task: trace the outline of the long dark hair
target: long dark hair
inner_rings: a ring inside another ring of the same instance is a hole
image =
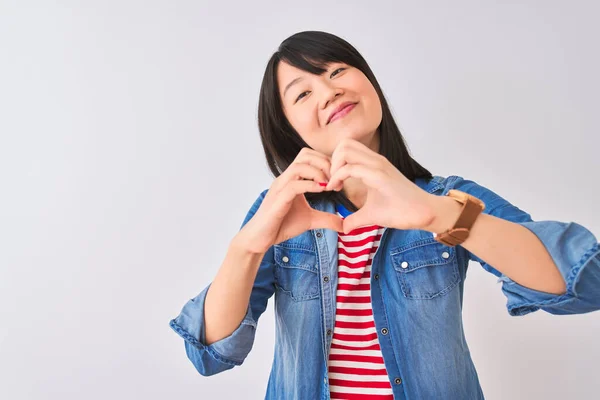
[[[406,177],[412,181],[419,177],[431,179],[432,174],[412,158],[402,135],[394,120],[384,95],[373,73],[365,60],[353,46],[343,39],[332,34],[319,31],[305,31],[294,34],[283,41],[276,52],[272,55],[267,64],[260,91],[258,110],[258,124],[262,143],[268,165],[275,177],[279,176],[294,160],[303,147],[310,147],[301,137],[291,125],[284,114],[277,81],[277,70],[279,62],[283,61],[304,71],[314,74],[326,73],[325,65],[332,62],[341,62],[357,68],[364,73],[376,90],[382,106],[382,121],[378,128],[380,135],[380,146],[379,153],[384,156]],[[352,212],[359,209],[342,192],[329,191],[317,193],[306,193],[305,196],[309,202],[324,199],[340,203]]]

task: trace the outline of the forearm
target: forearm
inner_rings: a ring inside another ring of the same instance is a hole
[[[231,242],[223,262],[210,286],[206,295],[204,310],[205,334],[206,345],[209,345],[230,335],[240,324],[246,314],[254,281],[259,267],[264,254],[254,253],[247,250],[239,236],[235,236]]]
[[[566,292],[566,284],[558,269],[544,245],[535,234],[525,227],[513,222],[482,213],[477,218],[470,232],[469,237],[460,245],[468,250],[520,285],[543,292],[555,294],[562,294]],[[432,195],[432,206],[435,216],[431,224],[422,229],[439,234],[452,227],[459,215],[462,206],[450,197]]]

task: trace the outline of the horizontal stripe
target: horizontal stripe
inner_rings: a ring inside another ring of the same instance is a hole
[[[365,340],[355,341],[346,340],[340,339],[333,337],[332,340],[332,344],[335,344],[339,346],[345,346],[351,348],[358,348],[371,349],[370,346],[379,346],[378,339],[374,339],[366,341]]]
[[[351,309],[355,310],[362,309],[367,309],[372,310],[372,308],[371,303],[355,303],[337,302],[335,306],[339,309]]]
[[[336,314],[340,316],[371,316],[372,318],[372,309],[336,309]]]
[[[364,394],[354,394],[344,393],[332,392],[330,396],[331,399],[357,400],[393,400],[393,394],[388,395]]]
[[[362,229],[358,231],[353,231],[347,234],[339,233],[338,231],[338,242],[341,242],[345,244],[360,241],[367,239],[372,241],[376,237],[382,235],[378,228],[370,228],[368,229]],[[377,238],[378,241],[381,238]]]
[[[345,244],[338,240],[338,254],[341,250],[345,250],[345,254],[350,254],[356,252],[362,251],[366,249],[370,249],[374,252],[381,244],[380,240],[377,240],[373,242],[367,242],[361,245],[358,245],[354,243],[348,244],[350,245]]]
[[[360,291],[369,291],[370,293],[370,284],[350,284],[346,283],[342,284],[338,283],[337,289],[338,293],[342,290],[351,291],[349,290]]]
[[[365,356],[353,354],[350,352],[346,354],[330,354],[329,358],[329,362],[338,361],[360,362],[367,363],[371,363],[384,364],[383,356]]]
[[[345,393],[342,388],[334,387],[330,394],[330,399],[359,400],[394,400],[394,394],[382,394],[354,393]],[[381,390],[387,390],[385,389],[378,389]],[[372,390],[377,390],[376,388]],[[391,391],[391,389],[388,390]]]
[[[361,343],[361,344],[354,346],[342,344],[334,343],[332,342],[331,348],[339,349],[344,350],[359,351],[374,350],[381,351],[379,343],[371,345],[365,345]]]
[[[330,373],[338,373],[356,375],[383,375],[387,376],[387,372],[386,372],[385,368],[379,369],[375,369],[353,368],[343,367],[331,366],[329,369]]]
[[[359,228],[347,233],[340,232],[338,233],[338,237],[339,239],[343,239],[349,237],[363,237],[371,235],[371,236],[380,233],[381,227],[377,227],[376,225],[371,225],[373,226],[367,226]]]
[[[367,254],[355,256],[350,256],[343,254],[338,254],[338,264],[345,265],[344,263],[356,264],[357,263],[361,262],[365,262],[374,257],[372,253],[369,254]]]
[[[361,279],[370,278],[371,274],[371,271],[367,271],[355,273],[351,273],[343,271],[338,272],[338,278],[357,279],[357,280]]]
[[[350,380],[346,380],[335,378],[330,378],[329,380],[330,386],[341,386],[357,388],[383,388],[381,389],[390,388],[391,390],[391,385],[388,378],[386,377],[385,381],[378,381],[370,382]]]
[[[338,288],[337,293],[338,296],[353,297],[370,297],[371,292],[369,291],[371,290],[342,290]]]
[[[363,335],[372,334],[377,332],[375,327],[373,326],[374,327],[362,328],[348,328],[334,327],[334,334],[351,335]]]
[[[373,320],[369,320],[371,321],[336,321],[334,327],[334,329],[365,329],[371,328],[375,329],[375,325]]]
[[[347,236],[339,239],[337,243],[338,249],[343,249],[350,252],[362,250],[366,248],[370,248],[374,246],[379,246],[381,242],[381,234],[377,234],[375,235],[371,235],[365,238],[361,238],[356,236],[351,237]]]
[[[328,367],[345,367],[352,368],[371,369],[375,370],[380,369],[385,369],[384,363],[380,362],[368,362],[348,360],[344,359],[345,360],[329,360]]]
[[[346,380],[351,381],[361,382],[363,387],[368,387],[369,382],[383,382],[390,383],[389,378],[386,374],[376,375],[347,374],[343,373],[332,372],[328,375],[330,379]]]
[[[347,254],[338,252],[338,264],[344,265],[347,264],[355,264],[362,265],[366,262],[371,263],[374,256],[374,252],[368,252],[364,254]]]
[[[371,271],[372,267],[372,259],[367,262],[361,262],[357,263],[344,261],[343,259],[338,262],[338,272],[343,271],[353,273],[357,273],[365,271]]]
[[[365,270],[371,270],[372,260],[364,261],[359,261],[357,262],[344,260],[342,259],[338,259],[338,271],[344,271],[358,273],[356,272],[361,272]]]
[[[349,259],[356,258],[358,258],[370,255],[371,253],[376,251],[377,247],[369,246],[370,247],[365,247],[361,249],[353,249],[349,251],[343,247],[338,248],[338,256],[342,257],[342,255]]]
[[[349,303],[371,303],[371,299],[370,296],[336,296],[336,302]]]
[[[364,334],[350,334],[334,333],[333,339],[337,339],[337,342],[343,341],[350,342],[365,342],[371,341],[377,338],[377,332],[375,332]]]
[[[340,321],[342,324],[351,323],[363,324],[364,323],[374,324],[373,315],[353,315],[355,316],[347,315],[342,315],[336,314],[335,320],[336,324]],[[349,311],[361,311],[359,310],[346,310]]]
[[[352,266],[338,265],[338,279],[342,273],[349,274],[351,275],[347,277],[359,278],[357,279],[364,277],[368,272],[370,275],[371,269],[371,264],[367,265],[357,266]]]
[[[343,277],[338,275],[338,284],[346,284],[355,285],[370,284],[371,279],[370,278],[370,271],[368,271],[368,275],[366,272],[364,277]]]
[[[337,355],[335,356],[342,355],[351,354],[357,356],[378,357],[382,357],[381,351],[377,349],[375,350],[358,350],[354,349],[352,350],[344,349],[340,349],[334,346],[332,346],[330,350],[330,355]]]

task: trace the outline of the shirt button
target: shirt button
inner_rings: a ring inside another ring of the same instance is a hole
[[[388,334],[388,330],[387,328],[383,328],[382,327],[381,332],[383,335],[387,335]]]
[[[329,329],[327,331],[327,336],[331,336],[332,331]]]
[[[394,383],[399,385],[399,384],[403,383],[402,382],[401,378],[395,378],[394,381]]]
[[[327,381],[327,378],[324,378],[324,382],[326,385]]]
[[[285,256],[282,258],[283,262],[286,262],[286,264],[289,260],[290,259],[286,256]]]
[[[408,267],[408,262],[404,261],[401,263],[401,267],[405,269]]]
[[[329,278],[330,277],[326,276],[323,278],[324,282],[327,282],[325,283],[329,282]]]
[[[322,233],[321,232],[317,232],[316,236],[319,238],[323,237],[322,236]]]
[[[379,278],[379,274],[375,274],[374,277],[375,280],[378,280]]]
[[[449,253],[444,251],[442,254],[442,257],[445,259],[449,258]]]

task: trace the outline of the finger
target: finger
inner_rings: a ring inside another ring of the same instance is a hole
[[[325,159],[330,159],[330,156],[313,149],[309,147],[305,147],[300,150],[300,151],[296,157],[296,159],[303,157],[306,155],[313,156]]]
[[[320,169],[313,165],[306,164],[302,163],[292,163],[286,170],[279,178],[280,180],[280,190],[287,186],[291,182],[301,180],[310,180],[315,182],[319,182],[326,183],[329,179],[324,172]]]
[[[338,216],[334,214],[317,210],[313,210],[314,218],[311,219],[311,224],[310,229],[318,229],[322,228],[329,229],[339,232],[343,232],[343,220]]]
[[[336,171],[332,176],[329,182],[325,188],[325,190],[330,190],[334,187],[336,189],[341,186],[344,181],[350,177],[357,178],[363,181],[367,186],[373,186],[381,180],[381,172],[364,165],[358,164],[346,164]]]
[[[360,164],[368,166],[372,168],[381,168],[382,156],[375,152],[356,140],[344,140],[334,151],[331,158],[331,176],[333,176],[338,169],[347,164]]]
[[[343,221],[343,231],[345,235],[360,227],[372,225],[373,224],[366,219],[366,212],[361,212],[361,210],[356,211],[358,212],[353,213],[346,217]]]
[[[316,193],[324,191],[325,187],[320,185],[316,182],[309,180],[296,180],[288,183],[278,194],[277,198],[285,203],[290,202],[297,196],[304,193],[308,192],[312,192]]]
[[[306,151],[299,154],[293,163],[303,163],[315,166],[321,170],[325,173],[328,179],[332,176],[330,172],[331,168],[331,157],[321,153],[314,151]]]

